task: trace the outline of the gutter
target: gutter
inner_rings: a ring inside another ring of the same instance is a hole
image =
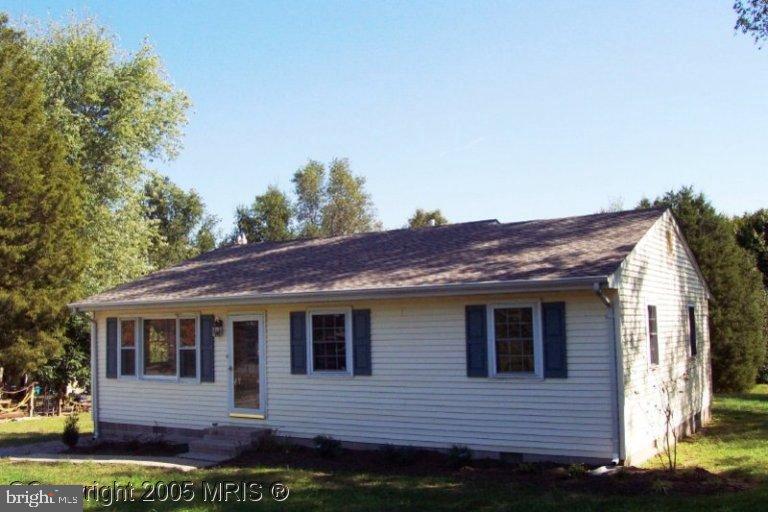
[[[380,299],[390,298],[447,296],[461,294],[469,295],[490,293],[555,291],[566,290],[591,290],[596,282],[607,284],[607,278],[603,276],[590,276],[586,277],[532,280],[493,281],[470,283],[362,289],[352,290],[324,290],[304,292],[293,292],[251,293],[235,295],[166,299],[162,300],[85,301],[68,304],[72,310],[87,309],[93,311],[127,307],[188,306],[225,304],[229,305],[242,304],[269,304],[307,302],[327,302],[343,300]]]
[[[605,293],[605,287],[606,283],[596,282],[593,285],[593,290],[602,303],[606,306],[607,310],[606,318],[608,322],[610,355],[614,363],[610,366],[611,385],[613,393],[613,399],[611,402],[611,407],[614,419],[613,426],[614,449],[612,459],[614,465],[620,464],[625,460],[622,439],[623,408],[622,399],[619,392],[623,387],[621,368],[620,345],[618,335],[619,329],[616,328],[617,318],[615,312],[615,305]]]

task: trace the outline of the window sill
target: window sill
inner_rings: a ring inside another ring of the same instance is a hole
[[[314,378],[325,379],[350,379],[354,377],[353,373],[348,372],[328,371],[314,371],[310,373],[309,372],[308,377]]]
[[[240,413],[232,412],[228,414],[230,418],[242,419],[246,419],[265,420],[266,418],[265,414],[261,413]]]
[[[537,374],[517,373],[498,373],[491,375],[491,379],[506,380],[529,380],[542,381],[546,379],[542,376]]]
[[[200,380],[196,378],[167,377],[159,376],[142,376],[139,378],[134,379],[149,382],[164,382],[168,383],[189,384],[200,384]]]

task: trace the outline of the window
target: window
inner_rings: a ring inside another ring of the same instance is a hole
[[[533,304],[491,306],[489,309],[489,356],[493,372],[497,375],[534,375],[542,372],[538,364],[542,361],[538,306]]]
[[[120,376],[135,376],[136,364],[136,320],[121,320],[120,323]]]
[[[691,356],[697,356],[697,336],[696,323],[695,306],[688,306],[688,317],[689,337]]]
[[[197,378],[197,372],[196,327],[196,318],[183,318],[179,320],[180,326],[180,350],[179,354],[180,368],[180,378]]]
[[[494,322],[496,361],[496,371],[500,373],[523,372],[534,372],[533,308],[499,308],[494,310]]]
[[[197,319],[193,317],[182,317],[184,318],[143,319],[143,375],[153,377],[169,377],[190,378],[194,379],[198,377],[198,358]]]
[[[657,313],[656,306],[651,305],[647,306],[648,326],[649,347],[651,364],[656,365],[659,363],[658,330],[657,323]]]
[[[351,316],[348,312],[334,312],[325,313],[310,313],[309,336],[312,370],[316,372],[348,372],[350,367],[349,361],[351,349],[349,345],[351,341],[350,334],[351,328],[349,324]]]
[[[177,344],[177,339],[176,319],[144,319],[144,341],[143,345],[144,357],[144,375],[151,376],[176,376]]]

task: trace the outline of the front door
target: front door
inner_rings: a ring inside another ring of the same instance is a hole
[[[233,412],[238,413],[263,414],[265,410],[265,360],[264,319],[263,315],[230,316],[228,321],[231,394],[230,407]]]

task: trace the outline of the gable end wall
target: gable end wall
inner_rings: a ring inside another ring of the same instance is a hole
[[[654,455],[662,446],[661,441],[667,429],[664,411],[668,403],[674,412],[670,427],[676,428],[686,425],[695,418],[699,424],[708,419],[711,399],[711,378],[707,296],[707,290],[671,213],[667,211],[641,240],[617,272],[615,279],[619,297],[619,326],[622,357],[623,403],[623,435],[627,461],[636,464]],[[659,365],[650,364],[647,311],[647,305],[655,305],[657,309]],[[698,337],[698,354],[692,358],[689,339],[687,308],[690,304],[695,306]]]

